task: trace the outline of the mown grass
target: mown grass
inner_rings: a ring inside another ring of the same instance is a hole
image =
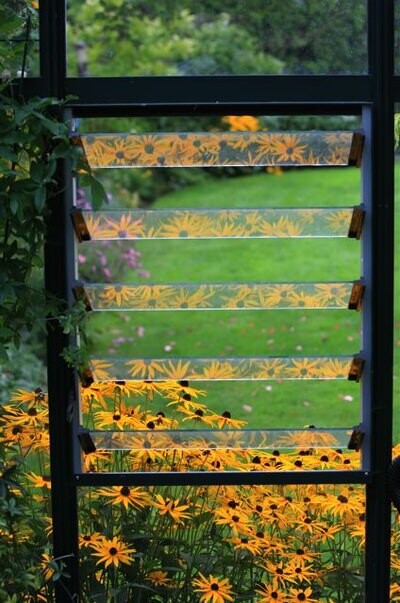
[[[209,311],[110,313],[104,312],[93,316],[90,328],[95,356],[150,357],[265,355],[307,355],[352,354],[360,351],[360,314],[352,311],[275,311]],[[166,241],[141,241],[136,247],[141,251],[144,266],[151,272],[150,282],[293,281],[351,280],[360,277],[360,242],[346,239]],[[360,421],[360,386],[352,382],[303,382],[228,382],[199,384],[207,393],[207,402],[216,411],[228,410],[237,418],[246,418],[250,426],[275,427],[301,427],[309,423],[324,427],[352,426]],[[360,202],[360,170],[352,169],[306,169],[289,171],[280,176],[261,173],[229,179],[211,180],[167,195],[157,201],[155,208],[190,207],[260,207],[293,206],[297,207],[354,205]],[[395,378],[395,403],[398,398],[398,386]]]

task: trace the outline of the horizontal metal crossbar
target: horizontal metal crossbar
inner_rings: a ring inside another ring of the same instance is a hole
[[[82,379],[83,385],[88,385],[96,381],[102,382],[111,381],[141,381],[146,380],[155,381],[178,380],[203,381],[292,380],[343,380],[347,379],[357,381],[361,378],[363,362],[362,358],[358,356],[342,356],[280,357],[240,357],[228,358],[224,357],[206,358],[191,357],[179,358],[145,358],[127,359],[123,358],[115,359],[109,358],[92,360],[90,368],[82,373]]]
[[[224,429],[182,429],[176,430],[168,429],[124,431],[120,430],[108,431],[88,431],[83,434],[90,437],[96,451],[131,450],[129,451],[152,450],[157,451],[224,450],[228,449],[233,451],[248,450],[290,450],[302,448],[310,449],[341,448],[347,448],[353,430],[349,428],[323,429],[318,428],[298,429]]]
[[[181,311],[190,310],[309,309],[360,309],[363,286],[358,283],[348,282],[321,282],[319,283],[202,283],[129,285],[125,284],[100,284],[82,283],[74,288],[75,296],[84,300],[88,308],[94,311],[110,311],[117,310],[132,311],[177,310]]]
[[[270,485],[277,484],[281,485],[300,484],[366,484],[371,482],[372,476],[370,472],[359,470],[346,470],[342,471],[330,470],[308,471],[301,470],[297,471],[251,471],[247,472],[239,471],[204,471],[191,473],[187,472],[151,472],[101,473],[75,473],[75,486],[111,486],[115,485],[142,486],[160,486],[233,485]]]
[[[222,132],[123,134],[87,134],[76,138],[82,144],[89,164],[92,168],[156,168],[179,167],[256,166],[337,166],[360,165],[363,142],[362,133],[346,131],[272,132]]]
[[[75,230],[79,241],[100,240],[171,239],[192,239],[277,238],[336,238],[345,237],[360,238],[364,213],[362,206],[354,207],[280,208],[191,209],[178,209],[91,211],[75,210],[72,215]]]
[[[250,109],[267,114],[358,114],[362,104],[373,102],[372,86],[373,79],[370,75],[226,75],[222,76],[209,76],[109,77],[65,78],[65,92],[72,97],[70,104],[78,116],[135,115],[146,115],[185,114],[193,112],[197,115],[206,112],[210,114],[233,114],[235,111],[248,114]],[[29,77],[25,85],[32,95],[39,94],[41,89],[39,81]],[[396,85],[400,78],[393,78]],[[396,97],[400,100],[400,91]]]

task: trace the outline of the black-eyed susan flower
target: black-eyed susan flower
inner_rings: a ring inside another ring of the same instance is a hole
[[[323,504],[323,508],[334,515],[343,518],[349,518],[361,514],[364,510],[362,502],[360,497],[347,491],[343,491],[338,495],[329,495]]]
[[[274,602],[281,603],[286,603],[286,596],[277,584],[273,583],[274,584],[260,584],[255,590],[261,597],[257,599],[257,603],[270,603]]]
[[[53,558],[47,553],[42,553],[42,560],[40,563],[40,567],[43,573],[43,575],[45,582],[49,582],[52,578],[55,572],[56,568],[56,566]]]
[[[259,545],[256,540],[252,539],[243,536],[241,537],[236,537],[228,540],[227,542],[231,543],[235,551],[241,551],[247,553],[251,555],[256,555],[260,554],[262,549]]]
[[[200,578],[195,578],[192,582],[193,586],[195,586],[194,591],[201,593],[200,599],[201,603],[225,603],[225,601],[234,601],[232,596],[233,590],[227,578],[217,578],[212,575],[206,576],[199,572]]]
[[[168,577],[168,573],[160,569],[156,569],[151,571],[147,573],[146,579],[151,582],[154,586],[159,587],[169,587],[173,586],[173,580]]]
[[[137,551],[132,547],[129,547],[116,537],[109,540],[105,538],[98,542],[92,542],[90,545],[93,550],[93,556],[98,557],[96,564],[97,565],[104,563],[105,568],[111,565],[118,567],[120,563],[129,565],[132,561],[132,554]]]
[[[316,579],[318,577],[318,573],[314,569],[312,565],[303,560],[293,559],[288,562],[286,570],[287,576],[287,580],[290,582],[298,582],[299,584],[304,581],[310,584],[312,580]]]
[[[80,547],[88,547],[94,545],[100,545],[103,540],[103,536],[98,532],[91,532],[93,533],[80,534],[79,537],[79,543]]]
[[[249,531],[249,518],[242,510],[238,509],[229,509],[221,508],[215,510],[215,524],[228,526],[233,530],[234,535],[243,534],[247,534]]]
[[[137,509],[142,508],[150,504],[150,496],[146,491],[139,487],[134,487],[134,488],[124,485],[123,487],[115,486],[108,488],[99,489],[99,494],[110,498],[110,503],[114,505],[121,504],[127,509],[130,505],[131,506]]]
[[[248,422],[244,420],[233,419],[231,415],[230,411],[226,410],[220,415],[213,415],[213,417],[217,426],[222,429],[226,427],[233,429],[239,429],[243,426]]]
[[[168,516],[172,519],[177,523],[182,524],[184,519],[190,518],[191,514],[186,512],[190,505],[185,504],[181,504],[179,499],[171,500],[173,499],[164,499],[164,497],[157,493],[155,497],[158,501],[150,503],[158,509],[160,514]]]
[[[31,472],[26,474],[26,476],[30,482],[32,482],[33,487],[40,488],[51,489],[51,483],[50,476],[47,476],[39,475],[33,472]]]
[[[273,583],[280,586],[285,587],[289,577],[290,579],[290,573],[287,572],[286,567],[283,561],[275,562],[267,560],[260,565],[264,570],[270,574]]]
[[[305,589],[298,589],[294,588],[290,589],[290,594],[288,594],[286,599],[287,603],[299,603],[303,602],[310,603],[317,603],[317,599],[312,598],[313,590],[309,587]]]

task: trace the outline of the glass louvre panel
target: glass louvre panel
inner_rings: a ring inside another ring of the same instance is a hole
[[[286,238],[331,237],[335,238],[351,236],[360,236],[363,212],[362,208],[356,207],[308,208],[300,209],[294,208],[275,208],[195,209],[156,209],[121,211],[102,211],[96,212],[82,211],[73,213],[75,229],[80,240],[178,239],[239,238]],[[361,222],[359,230],[350,230],[353,216]]]
[[[79,489],[80,533],[80,562],[83,575],[91,575],[91,581],[83,584],[83,597],[89,588],[92,594],[105,576],[111,579],[126,601],[139,601],[143,592],[166,603],[194,603],[203,594],[217,592],[226,599],[248,603],[279,600],[290,603],[305,601],[363,601],[365,521],[365,490],[364,486],[330,485],[285,485],[281,486],[136,487],[124,486]]]
[[[194,435],[186,447],[176,445],[176,437],[182,441],[187,437],[187,433],[169,435],[168,431],[157,431],[149,441],[142,431],[136,432],[122,431],[85,433],[81,438],[82,448],[90,441],[90,445],[83,454],[83,472],[111,473],[120,472],[125,474],[137,472],[156,473],[161,472],[188,473],[209,472],[213,473],[224,472],[236,473],[255,471],[267,472],[304,471],[357,471],[361,469],[361,458],[360,453],[347,448],[352,431],[343,429],[335,432],[328,430],[318,430],[316,436],[304,431],[290,432],[280,431],[281,437],[254,448],[239,445],[223,447],[223,442],[230,442],[223,432],[201,438]],[[265,441],[272,432],[265,430],[259,434]],[[239,429],[234,441],[246,440]],[[297,446],[292,445],[297,440]]]
[[[263,450],[307,448],[347,448],[352,433],[352,429],[319,429],[313,428],[305,430],[231,429],[209,430],[195,429],[191,430],[183,429],[179,430],[165,429],[129,431],[90,431],[90,436],[97,450],[130,450],[134,452],[140,450],[174,451],[191,450],[224,450],[228,449],[233,451],[248,450]]]
[[[116,284],[110,285],[86,284],[76,289],[76,296],[85,300],[93,311],[108,310],[151,310],[232,309],[322,309],[348,309],[354,283],[335,282],[337,283],[225,283],[150,285],[128,285]],[[360,305],[361,297],[353,306],[354,310]]]
[[[91,134],[79,136],[78,140],[82,143],[88,163],[93,168],[144,168],[242,166],[336,166],[359,165],[361,156],[363,139],[362,134],[350,132],[326,131],[300,132],[215,132],[128,134]]]
[[[94,381],[135,381],[142,380],[163,381],[171,379],[197,381],[215,380],[224,381],[249,380],[288,380],[348,379],[353,365],[354,356],[304,357],[267,357],[199,358],[142,358],[130,359],[114,358],[106,359],[95,359],[91,361],[90,373]]]
[[[255,74],[359,74],[367,72],[367,0],[338,0],[322,3],[291,0],[282,4],[274,0],[253,0],[249,2],[221,0],[217,2],[171,1],[161,3],[121,0],[117,3],[111,0],[69,0],[68,5],[68,31],[69,76],[168,76]]]

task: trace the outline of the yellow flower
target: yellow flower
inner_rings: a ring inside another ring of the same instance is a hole
[[[239,534],[249,534],[249,519],[247,515],[242,511],[238,509],[228,509],[221,508],[216,510],[215,515],[215,525],[225,525],[230,527],[232,531],[235,536]]]
[[[286,597],[279,588],[279,586],[275,583],[271,584],[262,584],[254,590],[262,597],[257,599],[257,603],[271,603],[275,602],[280,603],[286,603]]]
[[[266,560],[262,565],[263,569],[267,571],[272,577],[273,584],[279,585],[284,587],[288,579],[288,575],[284,566],[283,561],[280,561],[279,563]]]
[[[46,553],[42,553],[42,560],[40,564],[41,569],[42,569],[45,582],[47,582],[51,580],[53,576],[55,571],[54,562],[53,558],[48,554]]]
[[[240,551],[244,551],[252,555],[257,555],[261,554],[261,548],[255,540],[251,540],[247,537],[237,537],[233,538],[228,541],[233,545],[234,550]]]
[[[193,579],[192,584],[196,587],[193,591],[201,593],[200,599],[201,603],[225,603],[225,601],[234,601],[233,596],[232,598],[233,590],[227,578],[223,579],[215,577],[211,574],[207,577],[200,572],[199,573],[200,578]]]
[[[97,228],[92,226],[89,230],[94,229],[95,233],[99,238],[100,234],[105,238],[110,239],[131,239],[142,238],[145,232],[142,218],[135,219],[134,221],[131,215],[128,213],[123,215],[117,220],[113,220],[106,217],[102,229],[97,224]]]
[[[360,515],[364,510],[361,497],[353,492],[343,491],[338,496],[330,495],[327,497],[323,504],[323,509],[341,518],[348,518],[353,515]]]
[[[260,159],[269,154],[275,155],[274,161],[305,164],[304,152],[306,148],[306,145],[301,145],[300,140],[298,135],[290,134],[277,134],[268,136],[260,134],[257,140],[258,147],[257,152],[257,158]]]
[[[104,538],[98,542],[92,542],[90,546],[94,549],[93,555],[99,558],[95,565],[98,565],[104,563],[106,568],[112,564],[113,566],[118,567],[120,563],[129,565],[132,561],[132,556],[131,554],[136,552],[134,548],[130,548],[117,538],[115,537],[111,540]]]
[[[218,427],[222,429],[225,427],[236,429],[240,429],[240,428],[248,423],[244,420],[233,419],[230,412],[226,410],[220,415],[213,415]]]
[[[242,115],[240,116],[225,116],[222,118],[222,122],[228,124],[230,131],[258,131],[260,128],[259,120],[257,117],[246,115]]]
[[[186,211],[182,211],[165,221],[157,232],[157,236],[164,238],[178,239],[179,238],[205,238],[209,237],[214,226],[214,222],[207,214],[203,215]]]
[[[169,578],[167,572],[160,570],[152,570],[154,571],[150,571],[147,575],[147,578],[150,582],[156,586],[160,586],[169,587],[173,585],[173,581]]]
[[[99,494],[114,499],[109,502],[114,505],[122,503],[127,510],[130,505],[137,509],[144,507],[150,503],[150,497],[148,493],[140,488],[139,487],[133,488],[126,486],[114,486],[110,488],[99,489]]]
[[[27,478],[31,481],[34,487],[39,488],[45,488],[50,490],[51,488],[51,484],[50,477],[48,476],[44,476],[38,475],[33,472],[26,474]]]
[[[92,532],[94,533],[89,533],[81,535],[79,535],[79,543],[80,547],[85,547],[96,545],[100,545],[103,540],[103,536],[98,532]]]
[[[157,508],[158,508],[161,515],[165,515],[170,517],[177,523],[182,524],[184,519],[190,518],[190,514],[185,511],[189,508],[189,505],[180,505],[179,499],[172,500],[170,499],[164,499],[160,494],[156,494],[156,498],[158,502],[153,502],[152,505]]]
[[[287,603],[297,603],[304,602],[313,603],[317,603],[317,599],[312,598],[312,589],[309,587],[305,589],[299,589],[291,588],[290,593],[287,597]]]

